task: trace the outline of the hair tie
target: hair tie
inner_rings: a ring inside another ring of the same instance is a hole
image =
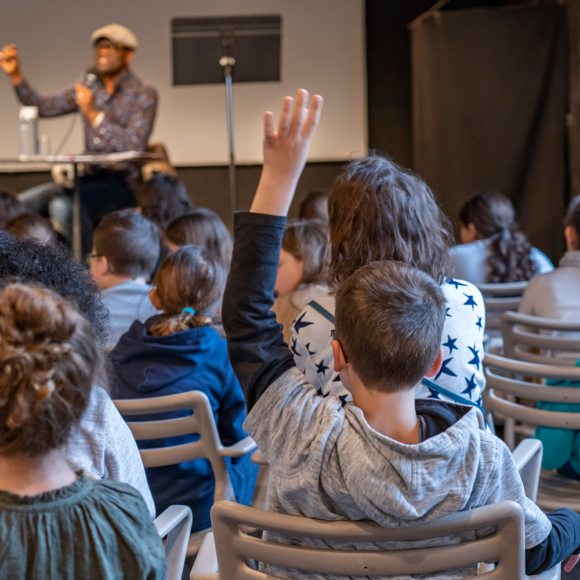
[[[193,308],[189,307],[185,307],[184,309],[183,307],[182,313],[189,313],[193,316],[195,315],[195,311]]]

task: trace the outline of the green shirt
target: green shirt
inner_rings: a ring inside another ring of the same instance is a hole
[[[166,564],[163,546],[140,493],[127,484],[115,481],[86,479],[82,473],[73,485],[34,496],[21,496],[0,490],[0,578],[39,579],[45,580],[112,579],[134,580],[141,579],[154,580],[166,578]]]

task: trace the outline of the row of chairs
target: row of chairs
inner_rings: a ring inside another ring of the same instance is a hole
[[[167,438],[188,433],[199,433],[200,441],[171,448],[142,450],[145,467],[161,466],[203,457],[209,459],[216,475],[215,505],[212,511],[212,529],[187,537],[192,522],[183,524],[188,508],[171,506],[182,519],[174,524],[173,537],[180,539],[166,542],[172,549],[173,571],[182,568],[185,554],[192,555],[202,546],[191,574],[191,580],[243,580],[272,578],[253,569],[249,562],[258,561],[293,568],[299,560],[301,569],[326,574],[374,575],[425,574],[445,569],[451,561],[458,567],[480,562],[500,562],[489,578],[525,578],[523,516],[518,505],[510,502],[459,513],[426,526],[412,527],[409,531],[387,530],[371,522],[324,522],[264,512],[267,483],[267,464],[263,468],[252,509],[232,503],[233,493],[224,458],[238,456],[255,450],[255,443],[249,438],[231,447],[222,447],[207,398],[201,393],[193,392],[182,395],[135,401],[115,401],[124,416],[160,413],[186,408],[191,409],[193,415],[179,419],[128,423],[137,439]],[[551,353],[564,350],[580,352],[580,342],[575,339],[540,335],[520,327],[524,323],[535,330],[580,331],[565,322],[553,329],[550,321],[526,318],[516,313],[503,314],[500,324],[510,358],[487,354],[485,363],[488,386],[483,397],[485,409],[510,420],[580,430],[580,415],[538,410],[516,403],[517,397],[558,402],[580,402],[573,389],[547,387],[522,381],[523,377],[531,377],[580,380],[580,370],[560,361],[540,364],[537,358],[530,362],[528,356],[554,358]],[[431,538],[492,525],[497,524],[496,533],[491,537],[464,545],[443,546],[428,549],[380,552],[360,551],[320,550],[271,542],[256,535],[256,530],[265,530],[291,537],[309,537],[323,540],[356,541],[388,541]],[[542,448],[540,442],[527,439],[513,453],[529,498],[546,510],[565,506],[580,511],[580,486],[549,473],[540,472]],[[558,566],[537,578],[560,578]],[[256,451],[256,462],[265,463]],[[497,391],[510,399],[498,397]],[[531,351],[540,348],[540,354]]]

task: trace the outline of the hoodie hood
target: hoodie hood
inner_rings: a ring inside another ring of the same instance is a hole
[[[135,321],[128,332],[124,334],[110,355],[111,362],[118,377],[131,390],[136,394],[144,394],[150,396],[188,378],[192,374],[206,365],[222,341],[217,331],[211,326],[200,327],[166,336],[151,336],[147,330],[160,318],[156,316],[143,323]]]
[[[337,441],[338,458],[343,468],[344,484],[351,498],[361,512],[384,527],[404,527],[432,520],[465,509],[472,495],[481,465],[482,439],[486,434],[480,430],[476,409],[454,404],[417,399],[416,404],[419,417],[427,415],[441,423],[447,422],[445,430],[414,445],[403,444],[377,432],[366,421],[363,412],[353,404],[346,405],[345,412],[344,436]],[[352,469],[352,456],[356,457],[357,469]]]

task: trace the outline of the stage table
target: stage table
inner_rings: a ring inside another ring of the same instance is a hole
[[[0,171],[3,165],[21,165],[46,164],[50,165],[63,164],[70,164],[73,168],[73,178],[74,182],[73,195],[73,250],[76,257],[82,261],[81,224],[80,189],[80,166],[117,166],[127,163],[143,162],[153,160],[161,159],[160,154],[134,151],[117,153],[104,154],[71,154],[22,156],[17,159],[0,160]]]

